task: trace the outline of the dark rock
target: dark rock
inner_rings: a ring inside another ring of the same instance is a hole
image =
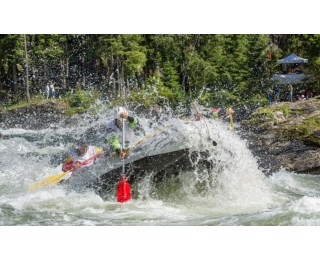
[[[4,129],[13,128],[33,129],[36,130],[52,127],[56,124],[63,122],[67,122],[71,116],[66,116],[66,107],[63,102],[55,101],[48,101],[38,104],[29,104],[31,105],[4,112],[0,112],[0,127]]]
[[[241,129],[240,133],[242,137],[248,141],[248,147],[257,158],[260,166],[266,174],[271,174],[281,168],[287,169],[288,171],[300,173],[320,174],[320,100],[317,98],[307,100],[299,101],[292,103],[280,103],[271,107],[261,108],[252,113],[248,119],[241,122]]]
[[[0,133],[0,139],[9,139],[9,136],[8,135],[4,135]]]

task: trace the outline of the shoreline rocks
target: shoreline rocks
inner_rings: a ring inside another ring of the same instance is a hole
[[[260,166],[266,174],[271,174],[281,168],[284,168],[289,171],[298,173],[315,174],[320,174],[320,97],[316,97],[311,99],[298,101],[293,103],[283,102],[274,105],[270,107],[260,108],[253,112],[248,120],[241,121],[241,129],[240,134],[244,139],[248,140],[248,147],[257,158]]]
[[[0,127],[4,129],[13,128],[20,128],[37,130],[51,127],[55,124],[61,123],[61,121],[65,121],[71,117],[66,114],[67,108],[63,102],[55,101],[46,101],[39,104],[29,104],[31,105],[4,112],[0,112]]]

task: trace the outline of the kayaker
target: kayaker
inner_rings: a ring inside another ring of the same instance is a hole
[[[212,108],[211,113],[214,120],[218,120],[217,119],[221,120],[221,115],[219,114],[220,110],[219,108]]]
[[[124,120],[125,126],[125,142],[128,143],[129,141],[133,136],[133,128],[135,128],[138,124],[139,126],[139,120],[135,117],[129,116],[129,114],[127,110],[123,107],[117,107],[114,111],[114,118],[108,123],[107,128],[107,134],[106,141],[109,145],[111,152],[116,152],[120,158],[124,158],[128,155],[128,151],[123,151],[124,147],[122,147],[122,117]]]
[[[64,172],[69,170],[75,167],[76,168],[82,168],[90,166],[93,164],[95,158],[100,157],[104,154],[103,149],[99,147],[88,145],[84,142],[80,141],[79,144],[78,148],[70,152],[63,164],[62,169]]]
[[[226,108],[228,109],[212,108],[211,110],[212,118],[215,120],[219,119],[217,120],[227,119],[231,116],[233,115],[234,111],[231,107]]]

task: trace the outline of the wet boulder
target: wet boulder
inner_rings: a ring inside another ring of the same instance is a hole
[[[292,103],[288,102],[281,102],[268,107],[263,107],[258,109],[252,113],[249,119],[241,121],[241,130],[240,134],[248,141],[249,148],[258,159],[259,165],[265,172],[269,174],[278,170],[284,168],[292,172],[315,174],[320,174],[320,97],[316,97],[311,99],[298,101]]]

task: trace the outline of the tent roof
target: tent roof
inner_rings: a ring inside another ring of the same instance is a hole
[[[298,63],[307,63],[308,61],[308,59],[302,58],[298,56],[297,55],[292,53],[288,56],[284,58],[277,61],[277,62],[281,64]]]

